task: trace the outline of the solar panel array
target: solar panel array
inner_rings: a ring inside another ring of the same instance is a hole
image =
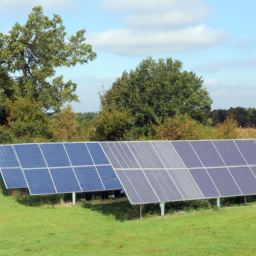
[[[0,164],[1,172],[6,188],[29,188],[30,194],[35,195],[62,193],[90,191],[116,190],[123,189],[112,167],[102,149],[100,143],[96,142],[94,143],[53,143],[31,144],[5,145],[0,147]]]
[[[101,142],[102,147],[115,171],[129,199],[132,204],[139,204],[185,200],[224,197],[256,194],[256,145],[255,140],[215,140],[211,141],[158,141],[136,142]]]

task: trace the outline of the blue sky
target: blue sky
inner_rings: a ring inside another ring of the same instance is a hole
[[[70,79],[78,84],[77,93],[81,102],[72,104],[76,112],[98,111],[100,107],[98,92],[102,90],[102,85],[107,90],[118,76],[119,78],[123,71],[133,69],[146,57],[151,56],[155,59],[171,57],[182,61],[184,70],[192,71],[204,78],[204,87],[208,90],[213,101],[212,109],[236,107],[256,107],[256,35],[255,31],[256,17],[255,13],[256,7],[256,0],[250,0],[244,1],[238,0],[113,0],[1,0],[0,19],[0,32],[7,33],[16,22],[24,24],[33,7],[39,5],[43,6],[44,13],[51,18],[53,13],[60,15],[63,19],[68,35],[75,34],[76,30],[85,29],[87,41],[97,53],[97,59],[87,64],[58,70],[58,75],[63,74],[66,80]]]

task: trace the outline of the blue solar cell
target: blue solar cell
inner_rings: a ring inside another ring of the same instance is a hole
[[[256,194],[256,180],[253,174],[250,169],[251,168],[245,167],[235,167],[237,168],[232,167],[234,168],[229,168],[230,171],[235,180],[243,194],[246,195]]]
[[[248,164],[249,165],[256,165],[256,145],[254,141],[252,140],[235,140],[235,142],[243,156]]]
[[[172,144],[183,161],[185,163],[186,167],[191,168],[198,167],[202,167],[202,165],[196,154],[191,146],[189,142],[181,141],[177,142],[172,142]]]
[[[109,147],[108,143],[101,143],[101,145],[110,162],[113,167],[116,168],[121,168],[121,166],[113,153]]]
[[[93,165],[93,162],[86,146],[85,143],[64,143],[64,147],[65,147],[68,154],[70,160],[73,166],[89,165]]]
[[[246,164],[242,156],[236,146],[233,140],[224,140],[222,141],[213,141],[213,142],[220,154],[224,161],[227,166],[235,166],[246,165]]]
[[[163,141],[159,142],[159,141],[157,142],[151,142],[151,143],[155,149],[161,160],[166,168],[186,168],[186,167],[175,150],[172,145],[169,141]]]
[[[12,147],[12,146],[7,145],[9,146],[0,146],[0,167],[20,167],[20,166],[17,159],[14,151]]]
[[[40,168],[47,167],[38,144],[22,144],[18,145],[14,145],[14,147],[20,162],[22,168]]]
[[[100,164],[104,165],[105,164],[109,164],[109,162],[99,143],[86,143],[92,157],[95,164],[96,165],[100,165]]]
[[[142,168],[164,168],[164,167],[160,159],[156,153],[153,147],[150,142],[127,142],[127,143],[131,150],[133,154],[136,158],[138,162]]]
[[[81,190],[78,183],[75,175],[72,169],[73,168],[50,168],[50,170],[57,192],[58,193],[80,192],[81,192]]]
[[[214,198],[220,196],[213,183],[211,179],[205,169],[191,169],[189,170],[196,183],[205,197],[209,197]]]
[[[56,193],[51,177],[49,173],[48,169],[25,169],[24,172],[26,179],[28,183],[29,190],[31,195],[54,194]]]
[[[121,166],[121,168],[128,168],[128,166],[125,161],[126,159],[127,161],[127,157],[125,157],[125,155],[121,155],[119,151],[116,147],[116,145],[119,143],[108,142],[108,145],[111,150],[115,156]],[[124,157],[126,158],[124,160],[123,156]]]
[[[2,175],[3,178],[7,189],[22,188],[26,188],[28,187],[22,171],[20,168],[16,168],[12,169],[1,169]]]
[[[141,199],[141,203],[153,203],[160,202],[160,201],[157,197],[155,192],[150,185],[147,179],[142,170],[126,170],[124,171],[137,193]]]
[[[132,184],[123,170],[117,170],[116,173],[119,179],[120,180],[122,181],[122,185],[131,204],[138,204],[142,203],[142,199],[141,201],[139,194],[136,191]]]
[[[70,162],[65,151],[63,144],[59,143],[55,143],[53,144],[40,144],[40,148],[41,148],[45,158],[48,165],[48,167],[55,167],[70,166]]]
[[[78,180],[82,189],[82,191],[100,191],[104,190],[104,188],[102,184],[98,174],[95,167],[93,166],[89,167],[75,167],[74,170],[76,174]]]
[[[113,169],[110,165],[106,165],[108,166],[96,166],[97,169],[102,181],[104,186],[106,190],[115,190],[122,189],[122,186]]]
[[[170,177],[166,170],[160,169],[162,170],[144,170],[144,172],[149,181],[156,193],[161,202],[183,200],[183,198],[176,186]]]
[[[230,174],[227,168],[208,168],[207,170],[217,188],[221,196],[228,196],[241,195],[241,193],[234,180]]]
[[[140,167],[137,161],[133,155],[126,142],[117,142],[117,143],[119,146],[117,146],[118,149],[122,155],[126,155],[128,160],[126,162],[129,168],[140,168]],[[120,146],[120,148],[118,147]]]
[[[195,151],[205,167],[210,167],[225,166],[225,164],[222,160],[211,141],[192,141],[190,142]]]
[[[197,186],[195,182],[190,174],[187,169],[175,169],[171,170],[167,169],[168,172],[172,178],[172,179],[182,195],[184,199],[197,199],[204,198],[203,194],[201,192]]]

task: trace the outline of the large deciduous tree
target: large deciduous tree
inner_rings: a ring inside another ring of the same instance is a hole
[[[104,92],[101,96],[101,101],[102,107],[109,106],[114,103],[119,110],[129,110],[135,118],[135,126],[142,127],[163,123],[166,118],[175,116],[177,114],[187,114],[191,117],[200,121],[204,120],[206,112],[210,110],[212,101],[206,89],[203,88],[203,80],[194,73],[182,70],[182,62],[168,58],[166,60],[160,59],[157,62],[150,57],[141,62],[136,68],[128,73],[124,71],[120,78],[115,81],[110,89]]]
[[[62,76],[55,77],[56,68],[74,66],[79,63],[83,64],[96,59],[96,53],[92,51],[92,46],[85,43],[85,30],[78,30],[75,35],[67,37],[61,16],[54,14],[52,20],[43,14],[42,7],[34,7],[26,22],[23,26],[18,23],[14,25],[7,35],[0,33],[0,96],[13,100],[27,95],[32,99],[39,103],[42,109],[47,110],[59,110],[64,103],[78,100],[78,96],[74,93],[77,85],[70,80],[65,82]],[[3,107],[5,101],[0,99]]]

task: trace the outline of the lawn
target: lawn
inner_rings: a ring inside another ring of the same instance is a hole
[[[56,206],[53,210],[52,206],[32,207],[21,205],[11,198],[0,194],[0,255],[55,255],[161,255],[256,255],[256,208],[240,208],[203,211],[170,215],[163,219],[155,216],[147,217],[142,220],[122,221],[118,220],[112,215],[96,208],[84,208],[80,206]]]

